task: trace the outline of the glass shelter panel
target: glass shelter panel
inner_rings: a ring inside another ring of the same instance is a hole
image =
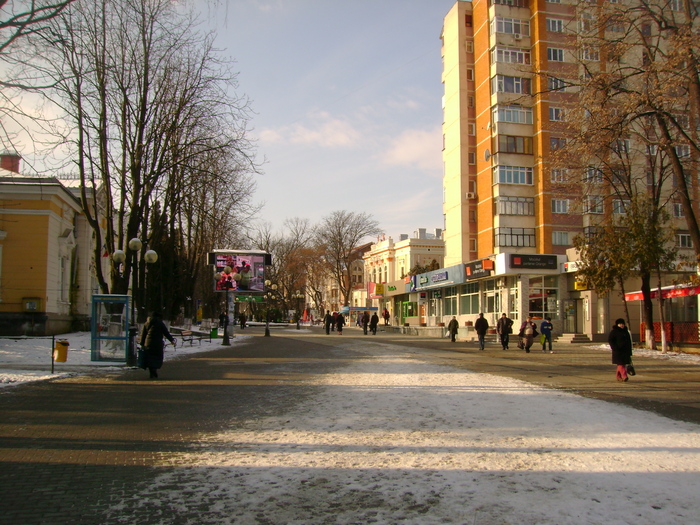
[[[91,361],[126,361],[129,349],[130,295],[105,295],[93,295],[91,327]]]

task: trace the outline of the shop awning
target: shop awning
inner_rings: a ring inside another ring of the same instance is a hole
[[[676,285],[663,287],[661,288],[662,298],[682,297],[689,296],[700,295],[700,285],[694,284],[686,284],[682,285]],[[643,300],[643,295],[641,291],[634,291],[636,292],[625,293],[625,301],[638,301]],[[658,299],[658,287],[651,290],[651,299]]]

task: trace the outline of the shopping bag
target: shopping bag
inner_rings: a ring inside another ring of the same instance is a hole
[[[145,370],[147,368],[146,363],[146,358],[145,353],[142,347],[139,346],[139,347],[137,351],[137,367]]]

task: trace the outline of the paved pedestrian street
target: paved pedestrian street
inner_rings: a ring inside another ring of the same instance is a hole
[[[580,345],[558,345],[554,354],[503,351],[493,343],[480,353],[477,344],[386,333],[364,336],[359,328],[325,336],[322,330],[274,330],[270,338],[255,328],[234,346],[165,363],[158,380],[149,380],[145,371],[132,369],[108,375],[90,375],[20,386],[0,392],[0,490],[0,523],[25,524],[484,524],[700,524],[700,426],[700,365],[678,361],[635,357],[638,374],[627,383],[617,383],[608,352]]]

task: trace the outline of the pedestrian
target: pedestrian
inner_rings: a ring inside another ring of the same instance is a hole
[[[219,328],[220,326],[223,330],[225,327],[225,326],[227,318],[227,314],[224,312],[222,312],[219,317]]]
[[[534,340],[534,337],[538,335],[536,324],[532,320],[532,319],[529,315],[522,324],[518,335],[520,339],[519,346],[521,349],[525,349],[525,353],[529,353]]]
[[[342,335],[343,326],[345,325],[345,321],[344,317],[342,313],[338,313],[338,314],[335,321],[335,325],[337,329],[338,334]]]
[[[330,334],[331,326],[333,322],[333,318],[331,315],[329,310],[327,310],[325,315],[324,318],[324,322],[325,332],[327,335]]]
[[[450,336],[451,343],[456,341],[456,336],[458,332],[459,323],[456,319],[456,316],[453,316],[452,320],[449,323],[447,329]]]
[[[370,320],[370,324],[369,324],[371,332],[375,335],[376,335],[378,323],[379,323],[379,318],[376,312],[373,312],[373,314]]]
[[[542,345],[542,352],[546,352],[546,347],[548,343],[550,353],[553,353],[552,344],[552,335],[553,325],[550,317],[546,317],[544,321],[540,324],[540,341]]]
[[[164,336],[176,347],[176,341],[168,330],[162,319],[162,315],[158,312],[153,312],[145,324],[142,331],[140,344],[143,348],[145,361],[145,368],[149,369],[151,379],[158,378],[157,370],[161,368],[164,360]]]
[[[609,335],[608,340],[612,353],[612,363],[617,365],[616,376],[617,380],[624,382],[628,381],[627,366],[631,364],[632,358],[632,339],[629,330],[627,329],[625,320],[621,318],[616,320]]]
[[[332,331],[336,331],[336,323],[338,315],[338,312],[333,312],[332,316],[331,329]]]
[[[389,325],[390,314],[387,308],[385,308],[383,312],[384,325],[387,326]]]
[[[498,321],[496,327],[497,332],[499,336],[503,351],[504,350],[508,350],[509,346],[509,336],[512,332],[513,321],[507,317],[506,313],[503,313],[501,317]]]
[[[479,317],[474,324],[474,328],[477,334],[479,345],[479,349],[483,351],[485,348],[485,337],[489,327],[488,321],[484,318],[484,314],[480,312]]]
[[[364,335],[368,335],[368,328],[370,320],[369,312],[365,311],[362,316],[361,319],[361,323],[363,330]]]
[[[246,327],[247,318],[244,312],[241,312],[239,316],[239,320],[240,326],[241,329],[245,329]]]

